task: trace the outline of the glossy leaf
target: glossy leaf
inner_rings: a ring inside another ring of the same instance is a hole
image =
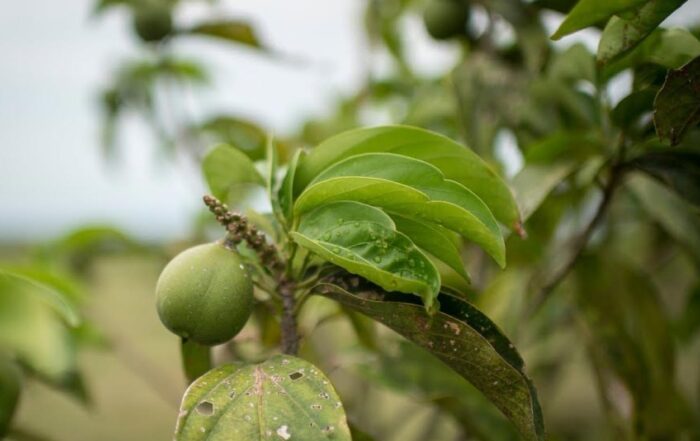
[[[695,206],[700,207],[700,152],[689,150],[667,150],[648,153],[636,158],[629,163],[632,167],[641,170],[660,181],[680,196]]]
[[[257,124],[241,117],[223,114],[214,116],[197,125],[193,129],[202,134],[212,143],[222,143],[232,145],[241,150],[245,153],[254,161],[263,159],[265,155],[265,147],[267,135],[265,131]]]
[[[459,243],[459,238],[452,232],[434,223],[419,220],[398,215],[391,216],[396,225],[396,229],[407,236],[420,248],[426,251],[449,266],[467,282],[469,282],[470,278],[460,255]]]
[[[688,129],[700,123],[700,56],[679,69],[669,71],[667,77],[654,102],[654,121],[658,136],[662,139],[668,139],[674,145],[679,143]]]
[[[582,29],[592,26],[599,22],[608,18],[613,15],[639,6],[645,3],[648,0],[579,0],[556,31],[551,38],[556,40]]]
[[[445,179],[440,170],[425,162],[401,155],[381,153],[369,153],[350,157],[333,165],[317,176],[295,202],[295,212],[302,213],[327,202],[339,200],[355,200],[385,209],[389,212],[439,223],[483,247],[499,265],[505,266],[505,249],[500,229],[489,209],[475,194],[456,182]],[[376,193],[369,189],[375,188]]]
[[[354,274],[359,275],[389,291],[397,291],[419,295],[428,309],[435,309],[434,300],[440,289],[440,278],[438,272],[428,258],[404,235],[396,231],[395,225],[391,218],[379,209],[357,202],[341,201],[325,204],[310,212],[302,218],[297,230],[290,233],[293,240],[303,247]]]
[[[511,420],[526,441],[544,441],[544,429],[541,411],[534,387],[523,371],[523,361],[511,343],[490,320],[477,309],[466,301],[444,293],[439,296],[441,307],[439,312],[431,316],[409,296],[382,292],[375,287],[353,287],[354,295],[339,285],[347,286],[343,279],[336,279],[333,284],[325,283],[318,286],[316,292],[377,320],[435,355],[477,388]]]
[[[299,194],[322,171],[337,162],[354,155],[382,152],[403,155],[424,161],[438,168],[447,178],[462,184],[482,199],[491,210],[496,218],[509,228],[517,228],[520,221],[518,210],[511,191],[502,179],[473,151],[444,136],[415,127],[403,126],[381,126],[348,131],[327,139],[316,147],[300,162],[295,181],[295,194]]]
[[[223,201],[228,201],[231,190],[237,185],[242,184],[248,184],[265,185],[265,181],[255,167],[253,163],[248,156],[236,148],[226,145],[219,145],[210,151],[204,158],[202,162],[202,169],[205,178],[213,195]]]
[[[296,357],[277,355],[260,364],[252,365],[230,364],[219,367],[202,376],[188,388],[183,399],[175,433],[175,441],[260,441],[273,439],[286,440],[326,440],[351,441],[350,433],[342,405],[337,394],[324,374],[311,364]]]
[[[221,20],[201,23],[189,28],[186,32],[191,34],[211,37],[259,49],[264,47],[250,24],[244,21],[236,20]]]
[[[538,164],[528,164],[513,178],[513,185],[522,215],[523,221],[525,221],[532,215],[553,189],[572,173],[575,167],[575,163],[567,161],[561,161],[550,165]]]
[[[598,47],[597,58],[599,63],[606,63],[622,55],[636,46],[664,21],[663,20],[688,0],[649,0],[637,8],[630,18],[612,17],[603,31]]]

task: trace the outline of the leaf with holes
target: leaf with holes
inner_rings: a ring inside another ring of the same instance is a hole
[[[253,163],[247,155],[239,150],[228,145],[219,145],[206,154],[202,163],[202,168],[204,176],[210,189],[215,196],[223,201],[227,202],[231,191],[236,185],[243,184],[252,184],[264,186],[266,182],[255,167]]]
[[[434,300],[440,290],[440,276],[432,263],[415,245],[408,237],[397,231],[394,223],[388,215],[374,207],[353,201],[340,201],[323,205],[303,216],[297,230],[291,233],[293,240],[303,247],[354,274],[359,275],[389,291],[397,291],[416,294],[422,298],[426,308],[431,309],[435,307]]]
[[[386,293],[374,286],[353,286],[354,295],[339,285],[346,286],[345,277],[334,278],[334,283],[324,283],[317,286],[315,292],[360,312],[387,326],[435,355],[482,392],[517,428],[526,441],[544,441],[544,430],[541,410],[533,384],[523,371],[524,363],[512,344],[491,320],[468,302],[448,294],[441,293],[439,297],[440,311],[431,316],[411,297],[397,293]]]
[[[666,138],[674,145],[679,143],[688,129],[700,123],[700,57],[697,57],[679,69],[669,71],[665,81],[654,102],[654,121],[658,136],[662,139]]]
[[[324,374],[311,364],[296,357],[277,355],[260,364],[249,365],[233,364],[224,365],[209,372],[195,381],[187,390],[183,399],[175,433],[175,441],[240,441],[285,440],[351,440],[344,410],[337,394]]]
[[[424,161],[438,168],[446,178],[458,182],[470,190],[485,202],[499,221],[510,228],[519,228],[520,218],[517,206],[511,191],[503,180],[472,150],[442,135],[419,128],[406,126],[381,126],[348,131],[327,139],[316,147],[301,161],[297,170],[294,187],[296,196],[321,172],[335,163],[352,156],[367,153],[393,153]]]
[[[301,214],[326,203],[341,200],[353,200],[379,207],[390,213],[419,218],[425,221],[434,222],[454,231],[484,248],[501,267],[505,266],[505,247],[500,229],[490,210],[479,197],[457,182],[446,179],[439,169],[423,161],[400,155],[383,153],[369,153],[350,157],[331,166],[316,177],[296,201],[294,209],[297,214]]]

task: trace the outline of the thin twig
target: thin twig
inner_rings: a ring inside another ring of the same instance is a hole
[[[294,282],[284,278],[279,282],[279,292],[282,298],[282,316],[281,323],[282,339],[281,346],[284,353],[292,355],[296,355],[298,351],[299,341],[298,328],[296,319],[295,302],[296,304]]]
[[[607,212],[615,192],[621,180],[624,169],[618,165],[612,165],[610,172],[610,178],[603,188],[603,195],[594,215],[585,228],[574,240],[572,244],[572,250],[566,263],[553,275],[549,279],[539,290],[534,299],[531,309],[532,314],[541,307],[555,289],[566,277],[573,269],[578,259],[583,252],[590,239]]]

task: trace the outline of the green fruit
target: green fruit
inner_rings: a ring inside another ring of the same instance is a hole
[[[456,37],[465,33],[466,23],[469,17],[469,11],[468,7],[463,0],[430,0],[424,12],[423,17],[426,28],[429,34],[436,40],[445,40]]]
[[[167,265],[160,275],[156,288],[157,311],[162,322],[169,330],[183,338],[205,345],[213,345],[226,342],[236,335],[242,328],[251,314],[253,303],[253,284],[238,254],[219,243],[212,243],[193,247],[179,254]]]
[[[171,12],[167,5],[148,3],[135,9],[133,19],[133,28],[136,34],[145,42],[157,42],[162,40],[173,32],[173,26]]]

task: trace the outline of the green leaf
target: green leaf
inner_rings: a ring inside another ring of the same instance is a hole
[[[653,103],[657,91],[651,88],[647,88],[630,94],[619,102],[612,111],[610,115],[612,122],[616,125],[621,128],[627,129],[633,126],[644,114],[649,113],[653,110]]]
[[[316,292],[364,314],[382,323],[435,355],[477,388],[511,420],[526,441],[544,441],[544,429],[541,411],[534,387],[523,371],[524,363],[512,344],[489,319],[473,306],[462,299],[443,293],[439,297],[441,308],[439,312],[431,316],[409,296],[393,293],[385,293],[375,287],[352,287],[353,291],[360,294],[353,294],[337,284],[323,283],[316,287]],[[347,286],[342,277],[333,281]]]
[[[700,215],[696,212],[678,196],[653,179],[640,174],[629,176],[626,183],[650,217],[659,223],[673,239],[693,257],[696,264],[700,264]]]
[[[5,357],[4,354],[0,354],[0,439],[4,439],[7,434],[18,403],[22,386],[22,374],[20,369],[15,362]]]
[[[440,289],[440,277],[433,264],[406,236],[398,232],[392,219],[379,209],[361,203],[348,201],[340,201],[323,205],[302,217],[298,229],[290,234],[293,240],[303,247],[354,274],[359,275],[389,291],[397,291],[419,295],[427,309],[435,309],[434,300]]]
[[[271,439],[288,440],[316,440],[331,439],[341,441],[351,440],[344,410],[337,394],[324,374],[311,364],[296,357],[277,355],[260,364],[252,365],[229,364],[216,368],[194,382],[187,390],[183,399],[175,433],[175,441],[266,441]]]
[[[290,222],[292,218],[292,211],[294,199],[294,194],[293,189],[295,176],[299,161],[303,154],[303,149],[298,149],[293,156],[287,167],[287,171],[281,185],[278,196],[280,207],[285,218]]]
[[[202,162],[202,169],[205,178],[213,195],[223,201],[228,201],[231,191],[236,185],[243,184],[254,184],[264,186],[265,181],[246,154],[235,148],[227,145],[219,145],[206,154]]]
[[[202,134],[206,135],[207,139],[211,138],[211,143],[222,143],[232,145],[241,150],[245,153],[254,161],[263,159],[265,155],[266,140],[267,136],[265,131],[258,124],[240,117],[229,115],[216,115],[192,128]]]
[[[612,17],[606,26],[601,36],[598,48],[597,59],[599,63],[606,63],[624,54],[638,45],[672,13],[688,0],[649,0],[636,9],[631,18]]]
[[[263,46],[252,26],[248,22],[237,20],[220,20],[200,23],[184,31],[186,33],[220,39],[225,41],[239,44],[262,50]]]
[[[382,153],[368,153],[350,157],[331,166],[318,175],[299,197],[295,204],[295,212],[300,214],[328,202],[338,200],[354,200],[380,207],[389,212],[435,222],[455,231],[484,248],[501,267],[505,266],[505,247],[500,229],[489,209],[475,194],[457,182],[445,179],[439,169],[425,162],[401,155]]]
[[[642,43],[622,57],[605,65],[602,75],[604,79],[609,79],[625,69],[636,67],[646,63],[654,64],[673,69],[679,68],[694,58],[700,56],[700,41],[691,33],[684,29],[676,28],[672,29],[658,29],[652,32]]]
[[[659,180],[678,195],[697,207],[700,207],[700,152],[691,150],[676,150],[668,151],[664,150],[647,153],[629,162],[630,166],[640,170]]]
[[[640,6],[648,0],[580,0],[569,13],[565,19],[551,38],[557,40],[565,36],[587,27],[592,26],[599,22],[608,18],[613,15]]]
[[[0,276],[0,350],[9,352],[44,378],[54,383],[62,383],[75,368],[75,356],[73,344],[64,320],[75,322],[74,313],[65,301],[60,299],[60,295],[37,283],[3,272]]]
[[[513,185],[522,215],[523,221],[526,221],[537,209],[553,189],[575,170],[575,163],[571,161],[561,161],[550,165],[538,164],[528,164],[513,178]]]
[[[658,136],[662,139],[668,139],[673,146],[679,143],[688,129],[700,123],[700,57],[697,57],[679,69],[669,71],[665,81],[654,102],[654,121]]]
[[[458,274],[469,284],[470,278],[460,255],[459,240],[454,233],[434,223],[419,220],[398,215],[391,216],[396,225],[396,229],[407,236],[420,248],[431,254],[454,270]]]
[[[10,271],[0,268],[0,282],[7,286],[15,285],[19,289],[27,289],[31,290],[32,294],[43,300],[47,304],[69,325],[73,327],[77,326],[82,322],[78,311],[72,303],[67,299],[65,295],[52,287],[42,282],[31,277],[32,272],[26,271]]]
[[[348,131],[327,139],[311,151],[299,164],[295,181],[295,194],[299,194],[321,172],[333,164],[351,156],[365,153],[382,152],[403,155],[424,161],[438,168],[449,179],[459,182],[480,197],[489,207],[497,219],[509,228],[518,228],[521,219],[511,191],[503,180],[473,151],[439,134],[414,127],[404,126],[382,126],[370,128],[364,128]]]

